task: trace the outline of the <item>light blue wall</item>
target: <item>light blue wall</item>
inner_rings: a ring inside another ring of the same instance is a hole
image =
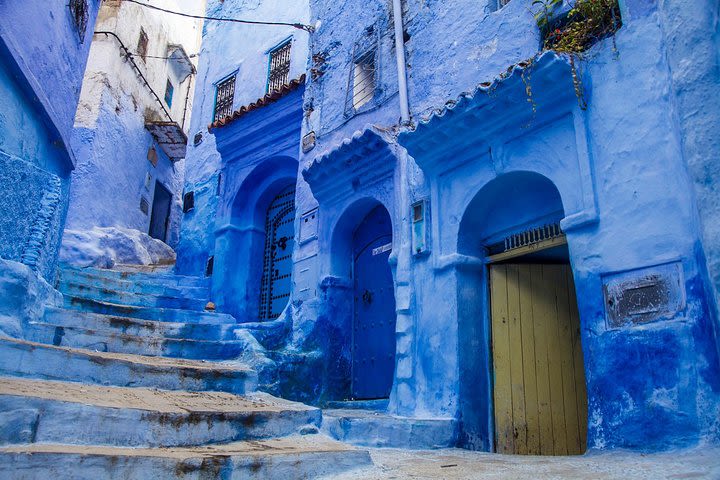
[[[78,153],[78,163],[72,177],[67,228],[73,230],[84,230],[96,227],[111,227],[115,226],[148,232],[156,181],[161,182],[173,195],[173,209],[179,209],[183,161],[173,164],[145,127],[142,112],[138,111],[133,99],[128,96],[115,97],[106,89],[102,89],[98,118],[92,127],[79,126],[73,131],[71,143]],[[177,240],[177,228],[170,226],[167,242],[172,246]],[[158,158],[155,167],[148,159],[149,148],[154,148]],[[140,208],[140,198],[145,198],[149,205],[148,214],[143,213]]]
[[[591,448],[663,449],[717,439],[720,384],[717,344],[717,321],[705,257],[713,266],[714,181],[710,180],[717,147],[714,134],[691,133],[718,127],[717,109],[699,110],[700,98],[713,102],[718,83],[711,46],[717,8],[698,9],[688,1],[676,6],[629,0],[621,2],[624,25],[614,38],[604,40],[576,63],[588,109],[579,109],[568,61],[544,56],[528,69],[506,70],[514,64],[537,55],[540,39],[528,1],[514,0],[500,10],[466,1],[440,2],[408,1],[407,54],[411,109],[416,126],[437,109],[429,124],[399,138],[414,159],[395,147],[392,133],[385,138],[392,155],[375,155],[371,136],[354,133],[370,126],[380,129],[396,126],[399,112],[395,83],[394,49],[387,5],[311,1],[312,20],[321,22],[313,38],[312,54],[323,55],[325,62],[311,65],[325,73],[307,86],[305,104],[311,110],[303,132],[316,131],[319,145],[300,160],[312,191],[298,192],[298,209],[309,210],[319,203],[319,240],[300,246],[296,259],[316,250],[318,258],[301,269],[316,269],[317,301],[303,299],[296,318],[346,316],[323,294],[323,280],[337,271],[338,259],[333,257],[333,231],[341,212],[368,196],[384,204],[393,215],[395,236],[391,261],[394,268],[398,314],[396,379],[389,410],[403,415],[459,418],[464,445],[485,450],[492,447],[490,354],[485,276],[482,256],[457,244],[461,236],[482,237],[481,226],[498,239],[511,227],[519,229],[546,214],[534,200],[520,213],[517,206],[478,211],[475,222],[460,220],[485,206],[472,200],[497,177],[505,183],[506,196],[521,184],[504,174],[519,171],[534,172],[550,180],[560,194],[579,303],[589,402],[589,444]],[[676,267],[686,300],[681,310],[654,324],[616,329],[607,328],[602,285],[621,275],[655,274]],[[348,118],[345,104],[354,45],[367,41],[370,26],[379,37],[379,101],[369,111]],[[410,247],[409,205],[422,198],[431,200],[431,255],[413,257]],[[702,52],[708,52],[707,64],[690,74],[683,59],[692,58],[693,38],[704,36]],[[492,226],[484,220],[507,210],[514,218]],[[672,34],[686,22],[677,7],[692,25],[689,39]],[[489,91],[475,92],[477,85],[499,79]],[[375,173],[353,167],[360,157]],[[380,171],[389,163],[395,166],[388,174]]]
[[[195,191],[195,209],[183,216],[180,241],[176,248],[178,255],[177,271],[182,273],[199,275],[204,274],[208,258],[215,253],[215,219],[218,206],[219,176],[221,161],[217,148],[215,134],[208,132],[208,126],[213,120],[217,83],[232,74],[237,75],[234,109],[247,105],[264,96],[266,92],[268,61],[267,51],[287,38],[293,39],[290,79],[298,78],[306,69],[308,34],[290,27],[276,26],[261,27],[213,22],[207,22],[204,27],[190,132],[190,142],[186,160],[185,186],[184,191]],[[240,18],[272,18],[277,21],[296,22],[306,22],[308,14],[307,1],[291,2],[283,0],[243,1],[239,0],[225,1],[212,0],[208,2],[207,11],[208,16],[222,16]],[[202,143],[193,147],[193,137],[197,132],[203,135]]]
[[[0,202],[0,257],[25,263],[49,280],[53,278],[57,252],[68,202],[68,178],[75,161],[75,152],[69,149],[69,142],[99,2],[91,1],[86,35],[81,42],[66,3],[49,4],[45,2],[0,2],[0,131],[0,180],[4,186]]]

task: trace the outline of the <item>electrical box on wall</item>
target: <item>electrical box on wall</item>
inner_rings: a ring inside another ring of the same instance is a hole
[[[427,232],[429,227],[429,202],[426,200],[421,200],[411,205],[412,240],[412,249],[413,255],[421,255],[429,253],[428,234]]]

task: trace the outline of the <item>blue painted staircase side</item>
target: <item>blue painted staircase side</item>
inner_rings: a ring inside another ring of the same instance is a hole
[[[185,478],[218,478],[217,465],[224,465],[223,478],[285,479],[308,478],[370,464],[369,452],[340,443],[319,432],[322,410],[257,392],[258,374],[245,360],[264,371],[273,363],[250,331],[271,343],[283,332],[284,324],[240,326],[232,316],[204,310],[208,290],[207,279],[177,276],[168,271],[151,269],[101,270],[64,267],[57,285],[64,295],[65,308],[47,307],[43,318],[23,325],[26,339],[0,338],[0,477],[20,479],[61,477],[79,479],[123,478],[134,479],[175,479],[182,471]]]

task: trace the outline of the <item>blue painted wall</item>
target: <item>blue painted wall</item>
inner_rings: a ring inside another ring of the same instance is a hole
[[[87,30],[84,36],[80,37],[66,3],[51,4],[39,2],[1,2],[0,7],[0,152],[0,180],[4,186],[0,205],[0,256],[5,259],[23,262],[48,280],[53,278],[57,252],[67,208],[69,175],[75,163],[76,153],[69,148],[73,122],[99,2],[90,0]]]
[[[301,245],[296,258],[316,249],[315,272],[315,283],[342,271],[332,238],[342,212],[368,197],[385,205],[393,216],[395,237],[392,256],[398,313],[396,377],[389,410],[411,416],[456,417],[462,424],[461,441],[472,448],[492,449],[490,358],[483,254],[462,244],[462,238],[495,238],[559,214],[567,232],[580,309],[589,400],[589,445],[593,448],[623,447],[653,450],[717,439],[719,383],[716,316],[710,276],[715,258],[712,231],[716,187],[711,174],[715,148],[714,135],[690,133],[718,127],[717,109],[707,109],[697,118],[699,98],[717,98],[716,51],[712,49],[717,6],[699,11],[687,2],[671,6],[628,0],[621,3],[623,26],[614,38],[602,41],[576,63],[588,109],[579,109],[568,60],[542,57],[527,69],[506,69],[537,54],[541,40],[527,1],[513,0],[503,9],[463,2],[407,2],[407,57],[411,107],[417,131],[399,136],[411,157],[395,146],[394,136],[380,133],[392,155],[372,155],[372,135],[355,132],[396,126],[399,114],[389,4],[344,3],[311,1],[312,19],[321,25],[313,37],[312,54],[324,57],[310,65],[323,73],[307,86],[305,133],[315,131],[319,145],[300,160],[312,192],[298,192],[298,208],[307,211],[319,204],[320,225],[318,242]],[[618,274],[637,275],[677,267],[685,299],[682,308],[650,325],[608,329],[603,286]],[[523,205],[501,203],[493,209],[475,199],[496,178],[505,186],[495,194],[511,196],[524,184],[507,173],[524,171],[539,174],[555,187],[563,204],[544,212],[545,202],[529,200]],[[346,102],[353,54],[377,41],[378,90],[372,107],[348,116]],[[430,200],[430,255],[414,255],[410,250],[409,204],[421,199]],[[708,62],[692,72],[681,60],[692,57],[692,39],[702,37]],[[315,312],[345,315],[319,294]],[[371,174],[354,165],[357,156],[377,171]],[[312,317],[307,298],[296,315]],[[475,91],[479,84],[499,79],[489,90]],[[395,165],[389,173],[378,172],[387,162]],[[683,25],[692,32],[680,38]]]
[[[195,197],[195,209],[183,216],[180,240],[176,248],[178,254],[177,269],[180,273],[200,275],[204,274],[208,258],[215,254],[215,231],[218,226],[215,221],[221,185],[220,176],[221,162],[214,133],[208,131],[208,125],[213,122],[213,116],[217,83],[231,75],[237,75],[234,103],[234,110],[249,104],[265,95],[267,82],[268,50],[289,38],[293,40],[290,74],[292,80],[306,71],[308,34],[289,27],[277,26],[260,27],[212,22],[207,22],[204,27],[190,133],[190,143],[187,154],[184,192],[194,191]],[[298,22],[307,22],[308,10],[307,1],[289,2],[281,0],[245,1],[234,0],[228,1],[210,0],[207,6],[207,15],[241,18],[272,18],[279,21]],[[193,140],[194,134],[202,134],[202,142],[195,146]]]
[[[195,150],[194,179],[185,186],[198,192],[195,212],[185,217],[178,266],[188,272],[202,271],[208,255],[216,254],[213,294],[219,305],[246,323],[253,318],[252,284],[260,275],[246,258],[263,234],[257,220],[263,196],[299,172],[292,300],[276,325],[287,332],[284,347],[272,346],[286,383],[282,395],[314,402],[349,399],[353,289],[351,248],[353,233],[367,213],[382,204],[392,216],[393,244],[389,262],[393,274],[397,321],[395,371],[388,411],[399,416],[458,420],[462,447],[493,450],[491,353],[485,255],[480,247],[524,228],[560,220],[567,235],[578,300],[589,403],[589,448],[665,449],[718,440],[720,409],[715,236],[716,180],[713,176],[719,110],[698,108],[717,90],[717,5],[698,12],[688,1],[670,5],[634,0],[621,1],[623,26],[614,37],[599,42],[580,60],[539,53],[540,35],[528,0],[513,0],[500,10],[495,2],[407,0],[406,45],[412,128],[400,128],[391,3],[310,1],[311,23],[318,27],[313,36],[301,116],[295,94],[213,131]],[[648,275],[667,275],[676,290],[674,309],[659,313],[648,324],[610,328],[603,286]],[[201,111],[193,132],[211,120],[215,82],[244,64],[229,60],[228,30],[207,28],[203,51],[214,52],[203,59],[198,90]],[[375,48],[377,90],[372,101],[357,112],[348,107],[349,82],[358,53]],[[426,251],[413,251],[411,205],[423,200],[427,208]],[[284,132],[294,129],[293,121],[317,138],[316,146],[303,155]],[[701,45],[704,62],[692,70],[682,59],[692,58],[693,45]],[[214,13],[240,4],[210,4]],[[255,133],[273,132],[263,144]],[[218,173],[224,168],[228,173],[217,188]],[[301,371],[299,357],[312,372]]]

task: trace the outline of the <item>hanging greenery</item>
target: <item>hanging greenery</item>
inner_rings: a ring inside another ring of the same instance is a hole
[[[621,26],[619,6],[617,0],[576,0],[573,6],[566,14],[559,17],[554,16],[555,12],[563,5],[563,0],[535,0],[532,5],[541,7],[534,15],[542,34],[544,49],[569,54],[584,52],[598,41],[614,34]]]

